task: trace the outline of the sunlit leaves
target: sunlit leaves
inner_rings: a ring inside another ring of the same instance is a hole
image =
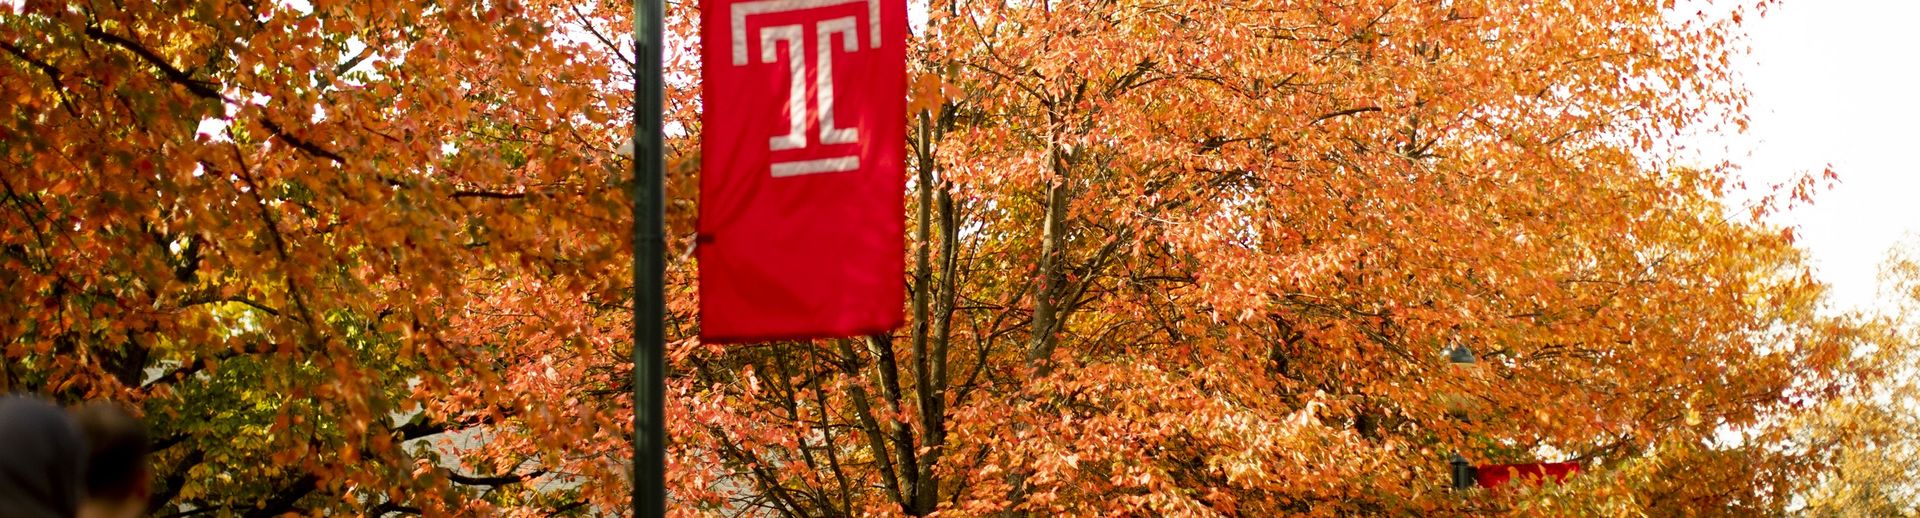
[[[1794,418],[1836,400],[1876,373],[1858,361],[1862,343],[1886,343],[1876,327],[1826,313],[1791,231],[1755,223],[1763,213],[1806,201],[1826,178],[1809,178],[1749,212],[1728,212],[1719,197],[1742,182],[1731,169],[1674,167],[1659,156],[1680,130],[1743,125],[1742,96],[1726,64],[1740,29],[1728,13],[1676,13],[1655,2],[1359,2],[1332,4],[1273,2],[927,2],[913,57],[913,188],[927,188],[926,269],[905,280],[928,305],[894,336],[722,348],[696,342],[691,254],[698,156],[698,138],[696,4],[670,4],[668,181],[671,489],[678,514],[1063,514],[1169,515],[1404,514],[1507,511],[1665,514],[1693,502],[1734,512],[1776,512],[1789,501],[1787,479],[1825,467],[1819,450],[1782,447]],[[74,399],[107,395],[141,402],[162,441],[155,483],[170,511],[477,514],[605,511],[625,506],[630,421],[627,163],[611,152],[628,133],[630,4],[528,1],[460,5],[395,1],[82,3],[30,2],[0,24],[0,296],[14,303],[0,324],[5,383]],[[1568,486],[1464,498],[1443,491],[1453,450],[1483,463],[1576,460],[1587,472]],[[1458,375],[1443,354],[1454,343],[1474,348],[1483,373]],[[1465,399],[1471,420],[1449,417],[1446,402]]]
[[[495,318],[520,301],[504,294],[531,289],[544,298],[542,313],[596,314],[582,294],[614,292],[625,209],[605,143],[622,133],[615,83],[580,79],[609,76],[618,48],[554,37],[575,6],[519,3],[459,8],[388,2],[327,3],[316,7],[270,2],[145,3],[127,6],[28,2],[20,14],[4,15],[7,77],[8,107],[3,117],[6,299],[21,301],[4,328],[9,382],[69,398],[116,397],[143,402],[162,444],[155,472],[164,511],[371,513],[378,509],[474,510],[497,503],[566,507],[570,492],[544,498],[481,495],[483,487],[552,485],[563,468],[572,477],[619,477],[605,454],[573,462],[525,457],[562,455],[564,441],[618,427],[618,419],[577,419],[598,409],[543,396],[572,385],[515,386],[539,351],[552,355],[554,340],[612,327],[572,326],[532,314]],[[402,447],[403,440],[469,432],[488,428],[544,438],[540,448],[505,440],[432,451]]]

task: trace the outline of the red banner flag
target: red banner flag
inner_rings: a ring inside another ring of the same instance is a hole
[[[906,98],[905,43],[909,25],[903,0],[704,0],[703,9],[702,179],[698,239],[702,339],[711,343],[858,335],[889,330],[903,323],[904,203]]]
[[[1499,488],[1505,486],[1516,477],[1537,483],[1548,480],[1560,482],[1572,475],[1580,472],[1580,465],[1576,463],[1531,463],[1523,464],[1484,465],[1476,468],[1475,475],[1477,486],[1489,488]]]

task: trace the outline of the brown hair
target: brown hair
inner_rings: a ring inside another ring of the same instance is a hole
[[[142,496],[135,493],[146,490],[148,439],[144,425],[117,404],[103,401],[96,401],[74,409],[73,416],[87,442],[88,455],[84,471],[85,494],[90,498],[117,499]]]

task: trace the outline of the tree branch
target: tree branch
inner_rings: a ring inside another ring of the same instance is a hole
[[[264,116],[257,118],[272,134],[296,148],[311,154],[325,158],[337,164],[343,164],[347,161],[341,156],[325,149],[315,144],[293,136],[272,120]]]
[[[126,38],[107,32],[99,27],[89,26],[84,29],[84,33],[93,39],[118,46],[131,52],[158,69],[169,79],[176,83],[180,84],[191,92],[203,97],[225,101],[228,100],[209,82],[196,80],[186,73],[143,46]]]
[[[217,83],[195,79],[150,50],[127,38],[107,32],[97,27],[88,26],[83,32],[94,39],[126,49],[161,71],[166,78],[186,88],[190,92],[205,98],[228,103],[235,103],[216,90]],[[346,163],[344,157],[310,142],[292,135],[276,122],[265,116],[256,117],[274,136],[307,153],[324,158],[339,164]]]
[[[147,508],[147,515],[153,515],[165,507],[180,491],[191,468],[203,462],[205,457],[205,451],[196,449],[186,455],[164,478],[157,491],[153,492],[149,497]],[[153,451],[161,451],[164,447],[155,447]],[[184,435],[178,437],[184,440]]]
[[[481,191],[463,190],[452,193],[451,197],[456,199],[465,198],[506,199],[521,199],[526,197],[526,193],[508,193],[488,191]]]
[[[372,45],[362,47],[361,51],[351,58],[346,61],[336,65],[335,70],[333,75],[337,77],[343,75],[372,55]]]
[[[598,31],[593,25],[590,18],[579,11],[578,3],[568,3],[569,7],[576,16],[580,18],[583,27],[600,42],[608,47],[613,55],[627,65],[629,70],[637,70],[636,62],[628,57],[621,49]]]
[[[78,117],[79,113],[68,98],[67,90],[62,81],[62,71],[48,63],[34,58],[27,54],[22,49],[4,41],[0,41],[0,50],[4,50],[40,70],[47,75],[61,99],[61,105],[68,110],[70,114]]]
[[[418,515],[422,515],[425,513],[419,508],[401,505],[388,500],[370,509],[368,515],[378,517],[384,517],[391,513]]]
[[[470,476],[447,470],[448,479],[455,483],[472,486],[498,487],[518,483],[531,478],[537,478],[546,474],[546,470],[537,470],[523,474],[509,473],[501,475],[487,476]]]
[[[1322,115],[1313,120],[1309,125],[1316,124],[1335,118],[1365,113],[1381,111],[1381,108],[1373,106],[1361,107],[1342,110]]]
[[[209,296],[190,299],[183,301],[182,308],[185,308],[214,303],[240,303],[275,317],[281,316],[281,311],[277,309],[246,297],[236,295],[234,296]]]
[[[249,518],[266,518],[279,516],[297,510],[294,504],[318,488],[318,477],[312,474],[307,474],[298,479],[292,484],[279,491],[261,507],[250,510],[243,515]]]

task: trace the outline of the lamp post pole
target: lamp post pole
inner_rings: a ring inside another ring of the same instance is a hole
[[[664,465],[664,317],[663,143],[662,98],[663,0],[636,0],[634,11],[636,52],[634,122],[632,207],[634,327],[633,367],[634,445],[632,493],[633,516],[637,518],[663,518],[665,511]]]
[[[1452,490],[1463,491],[1472,488],[1475,483],[1476,468],[1456,449],[1449,462],[1452,478]],[[1449,361],[1455,372],[1470,376],[1478,371],[1477,359],[1471,350],[1463,345],[1457,344],[1449,353]],[[1449,397],[1449,406],[1456,406],[1448,409],[1451,416],[1464,422],[1470,420],[1468,394],[1454,394]]]
[[[1452,488],[1456,491],[1463,491],[1471,488],[1475,482],[1476,469],[1472,466],[1470,462],[1459,453],[1455,451],[1450,462],[1452,481]]]

